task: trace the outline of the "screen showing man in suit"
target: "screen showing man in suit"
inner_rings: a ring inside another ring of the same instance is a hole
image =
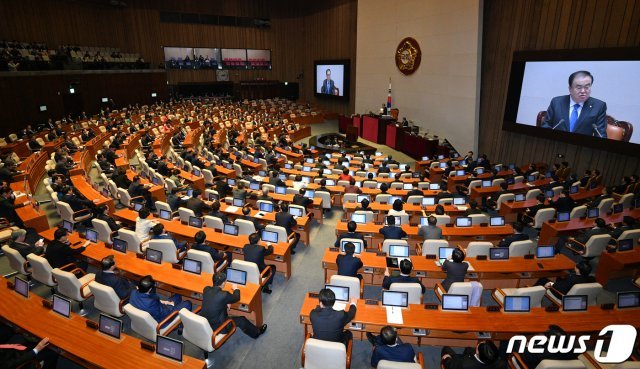
[[[552,99],[545,116],[540,127],[588,135],[592,135],[602,138],[607,138],[606,125],[606,103],[600,100],[590,97],[594,79],[591,72],[582,70],[572,73],[569,77],[569,95],[557,96]]]
[[[640,60],[589,60],[555,61],[533,60],[513,63],[509,94],[514,99],[509,101],[505,111],[505,121],[532,127],[537,127],[549,137],[571,142],[571,134],[588,136],[597,141],[602,139],[640,144],[640,104],[627,87],[640,84]]]
[[[316,90],[317,93],[339,96],[343,96],[344,74],[344,65],[316,65],[316,79],[317,83]]]

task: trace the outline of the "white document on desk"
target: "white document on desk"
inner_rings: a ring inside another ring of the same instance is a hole
[[[387,323],[392,324],[403,324],[402,308],[398,307],[386,306]]]
[[[225,212],[234,213],[236,213],[240,208],[236,206],[228,206],[227,208],[226,206]]]

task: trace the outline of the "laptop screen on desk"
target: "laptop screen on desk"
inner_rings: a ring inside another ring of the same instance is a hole
[[[311,199],[313,199],[315,195],[315,190],[306,190],[305,195],[304,193],[304,197]]]
[[[72,233],[73,231],[73,223],[70,222],[66,220],[63,220],[62,225],[62,226],[68,233]]]
[[[410,183],[404,183],[403,185],[403,189],[406,190],[411,190],[413,189],[413,185]]]
[[[395,223],[394,226],[401,226],[401,217],[399,216],[394,216]],[[384,224],[387,225],[388,225],[387,220],[387,216],[385,216],[385,220]]]
[[[85,235],[86,239],[93,243],[97,243],[97,232],[93,229],[86,229]]]
[[[159,213],[159,217],[164,220],[169,221],[171,220],[172,216],[171,217],[171,212],[167,210],[161,209],[160,209]]]
[[[484,187],[492,187],[492,181],[490,180],[484,180],[481,182],[481,186]]]
[[[300,208],[295,207],[291,206],[290,208],[289,206],[289,213],[294,216],[298,217],[302,217],[303,215],[303,210]]]
[[[633,249],[633,244],[634,240],[632,239],[625,239],[623,240],[619,240],[618,243],[618,251],[629,251]]]
[[[464,176],[465,174],[465,170],[457,170],[456,169],[455,176]]]
[[[444,263],[445,260],[451,259],[453,251],[456,249],[452,247],[440,247],[439,250],[439,257],[440,263]]]
[[[276,195],[277,194],[286,194],[286,187],[279,186],[275,188]]]
[[[325,288],[333,291],[335,295],[336,301],[340,301],[345,302],[349,301],[349,289],[350,288],[341,286],[327,284],[326,283]]]
[[[303,166],[303,172],[311,172],[311,170],[312,168],[308,166]]]
[[[134,208],[133,206],[134,211],[138,212],[139,211],[145,206],[141,203],[134,203]]]
[[[453,200],[453,205],[465,205],[466,203],[466,199],[462,197],[454,197]]]
[[[187,258],[186,258],[184,259],[183,260],[183,270],[190,273],[197,274],[201,274],[201,261],[196,260]]]
[[[162,252],[158,250],[150,249],[148,248],[146,251],[146,260],[159,264],[162,262]]]
[[[587,217],[590,218],[597,218],[599,215],[599,209],[597,208],[590,208],[592,209],[588,209],[587,213]]]
[[[153,177],[152,180],[152,184],[157,185],[159,184],[159,179],[157,177]]]
[[[211,201],[215,201],[219,199],[219,198],[218,194],[214,193],[211,193],[211,191],[208,195],[208,200]]]
[[[244,205],[244,200],[241,198],[233,198],[233,206],[239,207],[243,207]]]
[[[120,251],[118,252],[126,253],[127,251],[128,246],[127,242],[121,239],[117,238],[113,238],[112,240],[112,244],[113,250]]]
[[[188,197],[192,197],[193,195],[193,190],[194,189],[191,188],[187,189],[187,195]]]
[[[71,301],[59,295],[54,294],[53,297],[53,311],[63,316],[68,318],[70,317],[71,309]]]
[[[530,312],[530,296],[504,296],[504,312]]]
[[[435,202],[436,198],[434,197],[424,197],[422,200],[422,205],[425,206],[431,206],[435,205]]]
[[[613,207],[613,214],[617,214],[623,212],[624,208],[624,204],[614,204]]]
[[[508,260],[509,258],[509,248],[507,247],[497,247],[495,248],[490,248],[490,260]]]
[[[189,225],[193,227],[200,228],[202,228],[203,223],[203,219],[198,217],[190,216],[189,217]]]
[[[468,304],[468,295],[443,294],[442,297],[442,310],[447,311],[467,311],[469,307]]]
[[[618,303],[617,305],[619,309],[628,308],[633,308],[640,307],[640,291],[635,291],[631,292],[618,292]]]
[[[29,283],[23,279],[19,277],[16,276],[14,279],[15,291],[19,294],[27,298],[29,297]]]
[[[99,322],[99,331],[103,333],[116,339],[120,339],[122,327],[122,321],[111,317],[105,314],[100,313]]]
[[[239,232],[239,228],[237,225],[229,224],[224,224],[223,229],[223,233],[226,234],[234,236],[237,236]]]
[[[575,185],[576,186],[571,186],[570,189],[570,194],[574,194],[579,192],[579,186]]]
[[[405,245],[390,245],[389,248],[389,256],[392,257],[400,257],[405,258],[409,257],[409,246]]]
[[[554,257],[555,253],[555,250],[553,245],[540,245],[542,246],[538,246],[536,250],[536,254],[537,258],[549,258]]]
[[[262,241],[274,243],[277,243],[278,241],[278,234],[275,232],[264,230],[262,230],[261,235],[261,237]]]
[[[158,335],[156,342],[156,354],[160,355],[179,362],[182,362],[183,356],[183,342],[164,336]]]
[[[514,201],[515,200],[516,201],[525,201],[525,194],[517,194],[516,193]]]
[[[231,186],[235,186],[236,184],[236,180],[232,178],[228,178],[227,181],[228,185]]]
[[[250,187],[250,189],[255,191],[260,189],[260,184],[257,182],[250,182],[249,189]]]
[[[440,189],[440,185],[437,183],[430,183],[429,186],[429,190],[438,190]]]
[[[456,219],[456,227],[471,227],[472,223],[472,221],[470,217],[459,217],[457,218]]]
[[[560,222],[566,222],[570,220],[570,213],[568,212],[561,212],[557,213],[557,221]]]
[[[505,222],[504,217],[500,216],[490,217],[490,226],[504,226],[505,224]]]
[[[265,202],[260,202],[259,205],[259,209],[261,212],[265,212],[269,213],[273,212],[273,203]]]
[[[247,273],[247,272],[242,270],[231,268],[227,268],[226,271],[227,280],[228,282],[242,285],[246,285]]]
[[[568,295],[570,296],[564,295],[562,301],[563,311],[586,311],[588,304],[588,295]]]
[[[345,245],[349,242],[351,242],[354,244],[355,248],[355,254],[360,254],[362,251],[363,246],[363,242],[359,240],[355,241],[348,241],[343,239],[342,241],[341,239],[341,252],[345,252],[345,248],[344,250]]]
[[[361,200],[367,199],[368,201],[372,201],[371,200],[369,195],[357,195],[357,202],[359,203],[363,201]]]
[[[351,217],[351,220],[359,224],[365,224],[366,222],[366,214],[357,214],[353,213]]]
[[[382,306],[403,307],[408,307],[408,292],[394,291],[382,291]]]

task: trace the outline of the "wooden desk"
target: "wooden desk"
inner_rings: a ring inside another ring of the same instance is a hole
[[[166,202],[166,195],[164,186],[160,185],[154,185],[148,180],[144,178],[140,177],[141,183],[144,184],[152,184],[152,187],[149,188],[149,192],[150,192],[153,200],[159,201]],[[130,169],[128,169],[126,173],[128,179],[132,181],[134,177],[139,174]]]
[[[98,242],[87,247],[82,254],[92,264],[100,268],[101,261],[105,256],[114,255],[117,268],[124,272],[127,278],[136,281],[147,275],[151,275],[158,282],[161,289],[182,295],[192,299],[202,300],[202,292],[206,286],[212,286],[212,274],[204,273],[197,275],[173,268],[171,264],[166,262],[158,264],[137,258],[134,252],[121,253],[106,247],[104,243]],[[258,325],[262,325],[263,319],[261,293],[261,287],[247,282],[246,286],[237,286],[241,291],[241,300],[231,306],[240,315],[244,315]],[[48,241],[52,241],[54,230],[52,229],[39,234]],[[75,232],[68,237],[72,243],[86,241],[79,237],[78,233]],[[231,293],[230,284],[224,287]]]
[[[243,251],[244,245],[248,244],[248,236],[245,235],[233,236],[217,232],[213,229],[205,227],[201,229],[181,224],[179,220],[166,221],[152,216],[149,219],[163,224],[166,231],[171,233],[178,237],[193,241],[196,233],[201,230],[205,232],[207,236],[207,241],[211,246],[224,251],[230,251],[234,253],[234,258],[243,259]],[[283,273],[286,278],[290,278],[292,272],[291,267],[291,245],[287,242],[280,242],[274,245],[274,254],[266,257],[268,264],[272,264],[276,266],[277,271]],[[134,224],[138,213],[130,209],[124,209],[115,212],[114,216],[130,224]],[[266,244],[261,242],[262,246]]]
[[[17,214],[24,224],[28,227],[34,228],[38,232],[48,229],[49,225],[46,213],[38,207],[36,208],[32,203],[15,209]],[[18,191],[24,193],[30,193],[29,185],[27,182],[26,189],[23,181],[21,182],[14,182],[10,184],[10,188],[14,191]],[[28,196],[20,196],[15,200],[15,204],[19,205],[29,201]]]
[[[636,247],[633,250],[620,252],[610,253],[605,251],[601,255],[595,277],[597,282],[604,286],[605,286],[610,279],[624,277],[633,277],[637,276],[640,265],[640,248]]]
[[[541,229],[538,243],[541,245],[546,245],[555,244],[555,242],[560,235],[567,235],[575,233],[579,231],[594,227],[595,223],[595,219],[572,219],[567,222],[544,222]],[[601,215],[600,217],[604,219],[607,224],[617,223],[621,223],[625,214],[636,219],[640,218],[640,208],[637,209],[626,209],[621,213],[609,215]]]
[[[84,366],[95,368],[206,368],[205,363],[201,360],[185,355],[183,363],[178,363],[141,349],[139,339],[123,333],[119,341],[86,327],[86,318],[72,312],[71,318],[65,318],[51,310],[45,309],[42,305],[42,298],[32,293],[28,299],[7,288],[3,280],[0,284],[0,316],[5,320],[37,337],[49,337],[51,345],[56,347],[62,351],[64,356]]]
[[[114,213],[115,207],[113,199],[109,197],[105,197],[97,190],[91,185],[87,181],[84,176],[80,175],[75,175],[70,178],[73,185],[85,198],[93,202],[97,206],[104,205],[108,207],[110,216]]]
[[[552,180],[548,179],[540,180],[530,183],[517,183],[508,186],[508,190],[514,193],[527,192],[532,189],[538,188],[542,186],[547,185]],[[492,196],[501,191],[501,186],[492,186],[490,187],[475,187],[471,189],[470,194],[470,199],[474,200],[479,201],[484,197]]]
[[[403,206],[404,211],[410,214],[410,222],[413,223],[419,224],[420,217],[424,216],[423,212],[429,215],[435,213],[436,205],[423,207],[421,205],[405,204]],[[384,216],[386,216],[387,212],[393,208],[393,204],[383,204],[375,202],[370,202],[370,208],[375,212],[380,213],[378,217],[377,221],[383,221]],[[460,210],[457,206],[449,205],[444,205],[445,213],[451,217],[453,223],[458,216],[463,216],[466,209]],[[345,211],[345,218],[350,219],[356,208],[360,206],[360,203],[348,202],[350,203],[343,204]]]
[[[521,257],[512,257],[508,260],[501,261],[483,260],[477,260],[474,256],[465,260],[473,267],[467,272],[467,280],[479,280],[485,289],[523,287],[528,284],[532,284],[541,277],[551,277],[564,275],[566,271],[574,270],[575,263],[564,255],[559,255],[553,258],[541,259],[525,259]],[[412,275],[418,277],[427,288],[434,287],[436,282],[441,282],[446,276],[440,266],[436,265],[436,260],[417,255],[410,256],[413,266]],[[362,252],[359,257],[364,264],[360,272],[363,276],[364,284],[381,286],[383,281],[386,267],[386,256],[379,256],[374,252]],[[327,248],[322,261],[322,266],[324,270],[325,282],[329,283],[330,277],[337,273],[336,257],[340,254]]]
[[[392,324],[398,328],[398,333],[405,342],[421,345],[443,346],[445,339],[447,345],[462,347],[474,346],[478,339],[476,332],[490,332],[493,339],[507,339],[516,334],[528,334],[545,330],[550,324],[560,324],[567,332],[572,334],[598,332],[609,324],[628,324],[640,327],[640,315],[637,308],[629,311],[603,310],[598,306],[590,306],[587,312],[547,312],[542,308],[532,308],[530,313],[521,314],[517,313],[488,312],[485,307],[471,307],[468,312],[456,312],[424,309],[423,305],[411,305],[403,311],[403,324]],[[380,305],[366,305],[364,300],[358,300],[356,315],[352,323],[359,323],[361,327],[354,327],[351,323],[347,328],[352,331],[354,339],[366,340],[366,332],[378,333],[383,326],[388,325],[386,318],[386,308]],[[310,313],[318,304],[317,298],[310,298],[307,294],[300,311],[300,321],[304,328],[304,335],[311,331]],[[421,336],[414,333],[413,329],[426,329],[429,334]],[[470,333],[459,333],[460,329]]]

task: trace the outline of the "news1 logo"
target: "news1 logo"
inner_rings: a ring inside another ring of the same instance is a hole
[[[586,342],[590,340],[590,336],[586,335],[578,336],[571,335],[565,336],[555,336],[547,337],[543,335],[537,335],[528,340],[525,336],[517,335],[512,337],[509,341],[507,349],[507,353],[512,353],[515,345],[519,343],[516,353],[523,353],[526,347],[528,352],[533,353],[543,353],[546,351],[550,353],[568,353],[572,352],[576,354],[584,353],[587,349]],[[594,353],[595,359],[601,363],[620,363],[625,361],[631,356],[637,333],[636,329],[630,325],[610,325],[599,331],[598,337],[611,333],[610,343],[607,352],[603,352],[604,339],[597,339]],[[574,347],[577,341],[577,347]]]

